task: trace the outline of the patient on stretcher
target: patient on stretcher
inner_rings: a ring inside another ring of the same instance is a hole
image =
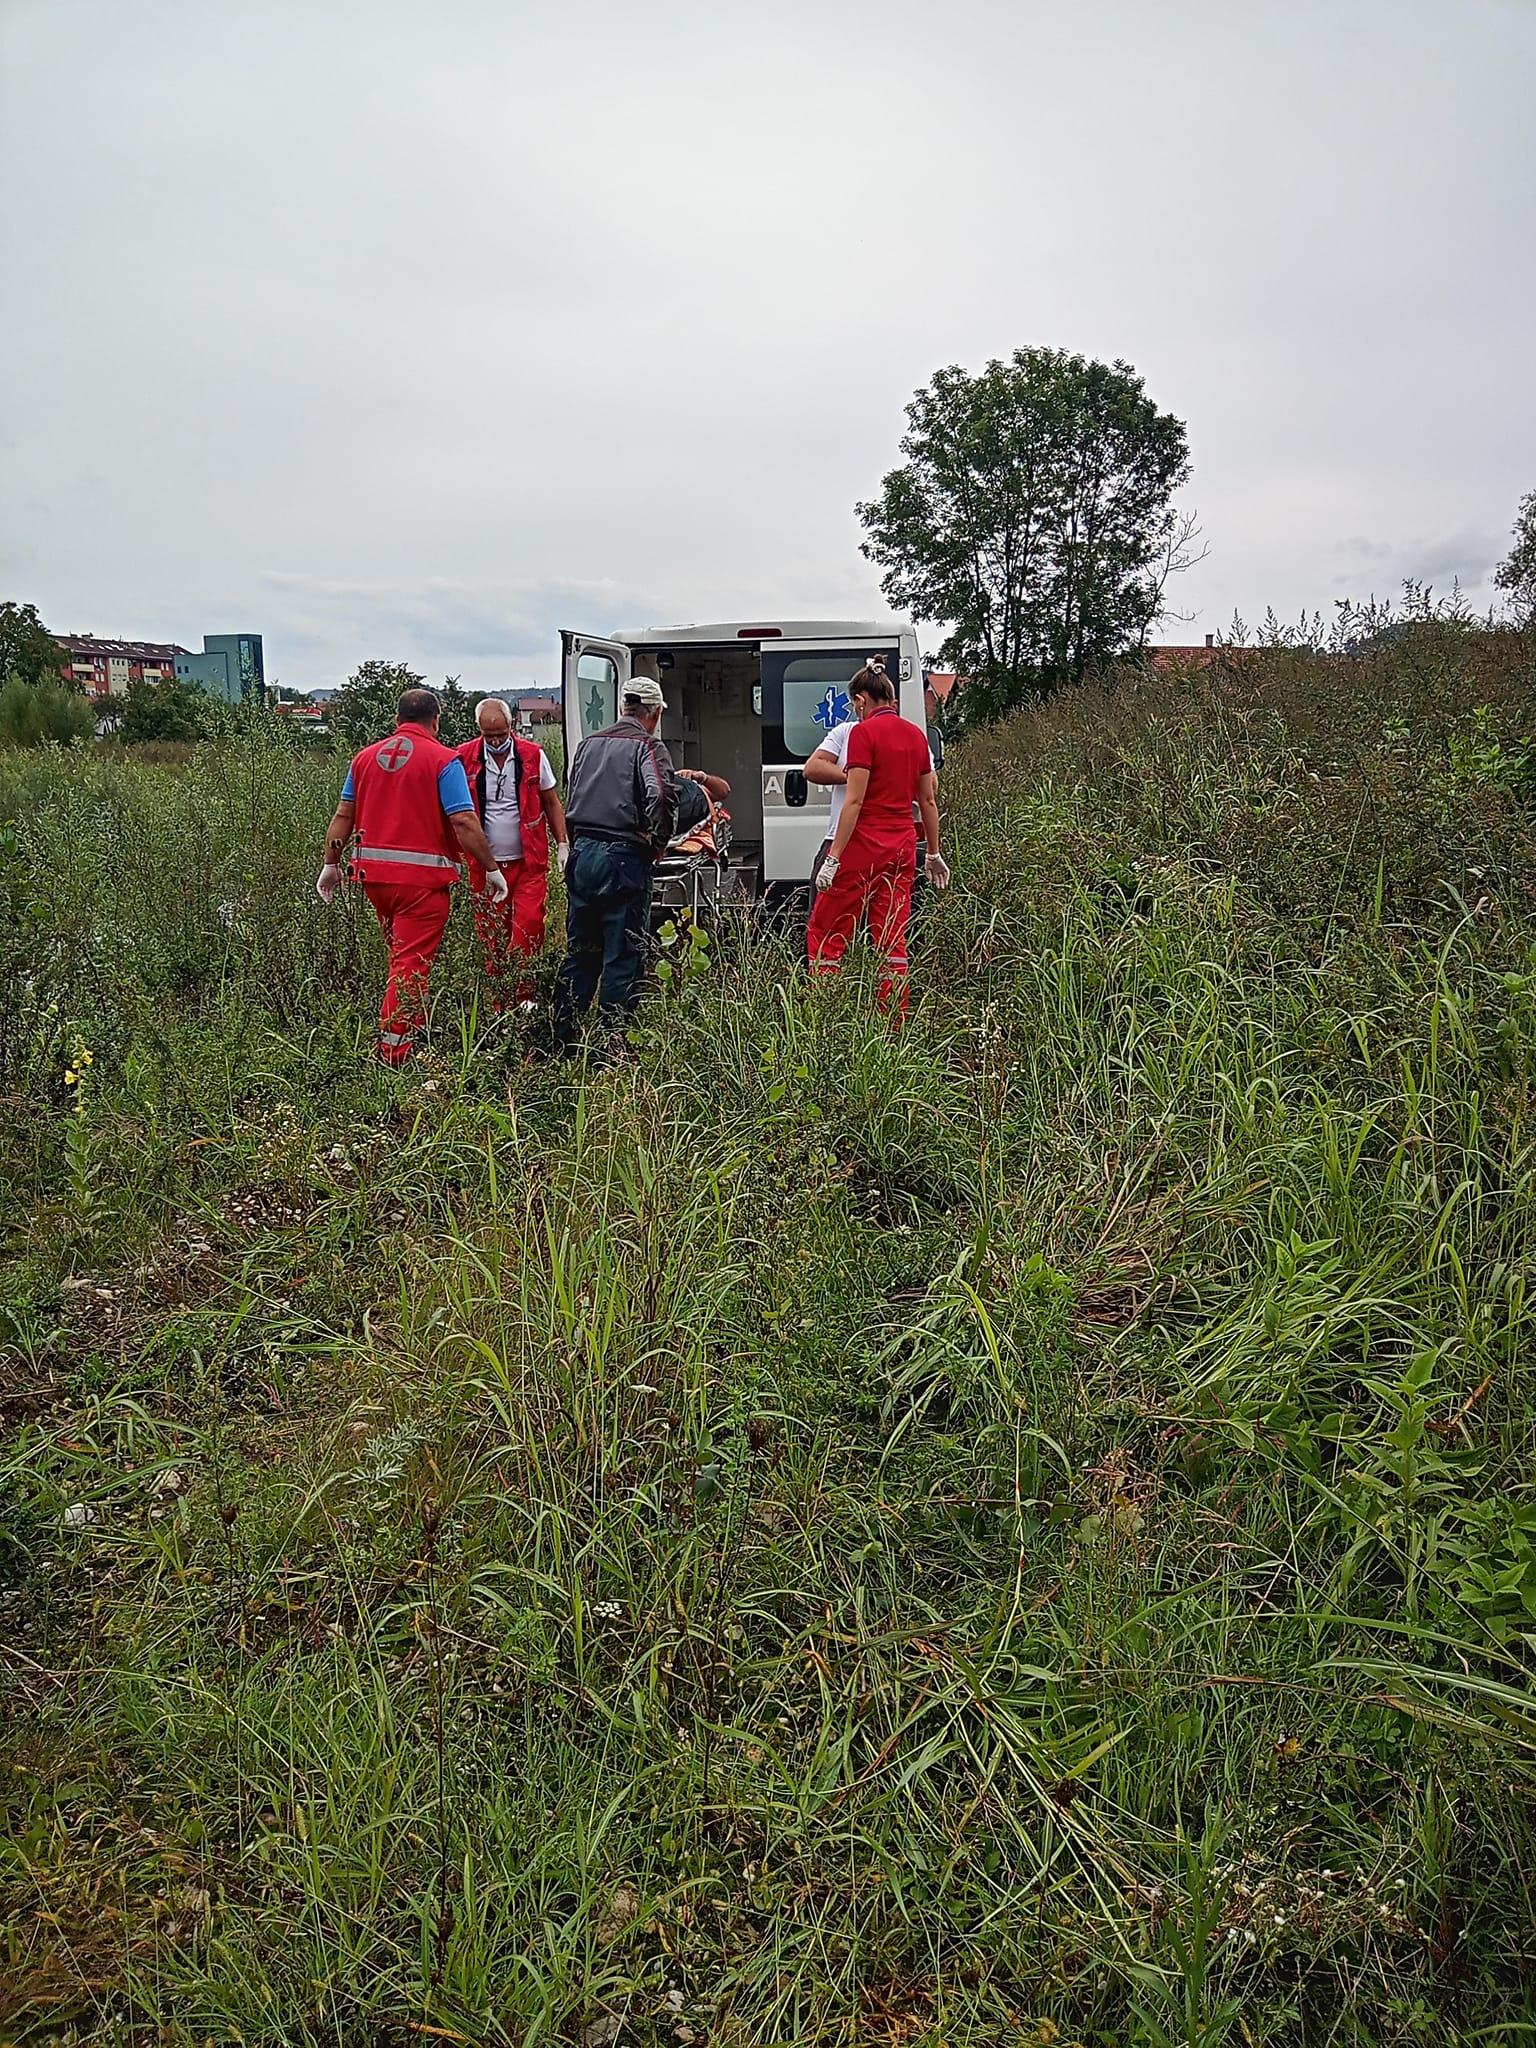
[[[705,775],[700,771],[681,771],[675,832],[667,848],[668,856],[699,856],[721,860],[725,859],[730,837],[730,815],[720,799],[729,793],[729,785],[723,778]]]

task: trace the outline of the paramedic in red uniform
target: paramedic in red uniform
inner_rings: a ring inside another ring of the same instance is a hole
[[[869,664],[853,678],[848,690],[861,719],[847,738],[846,797],[832,844],[815,877],[816,895],[807,935],[809,969],[813,977],[837,973],[861,919],[867,921],[872,943],[885,964],[878,991],[882,1008],[895,996],[901,1014],[906,1010],[908,965],[907,936],[918,850],[913,805],[920,807],[926,850],[925,874],[935,889],[947,887],[951,875],[940,853],[935,779],[925,732],[896,713],[894,688],[880,664]]]
[[[356,834],[350,873],[361,882],[387,939],[388,973],[380,1015],[378,1052],[386,1065],[403,1065],[424,1018],[428,975],[448,920],[451,886],[465,857],[481,864],[487,897],[494,904],[505,900],[508,888],[476,817],[462,761],[436,738],[441,707],[430,689],[410,689],[399,698],[397,731],[359,753],[352,763],[325,840],[325,861],[315,887],[323,902],[330,903],[340,883],[342,854]]]
[[[535,993],[529,965],[544,946],[551,833],[562,873],[568,857],[567,829],[553,770],[543,750],[531,740],[515,736],[506,704],[489,696],[476,707],[479,737],[458,748],[478,817],[507,882],[506,899],[493,905],[484,890],[481,867],[471,861],[470,882],[475,894],[476,925],[495,1011],[506,1009],[510,992],[520,1006],[531,1007]]]

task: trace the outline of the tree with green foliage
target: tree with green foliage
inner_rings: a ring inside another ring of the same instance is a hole
[[[118,735],[126,744],[194,742],[206,736],[209,728],[210,702],[197,688],[175,678],[157,682],[142,678],[131,682],[124,700]]]
[[[398,698],[409,689],[424,687],[425,678],[405,664],[372,660],[362,663],[328,706],[327,719],[334,733],[354,751],[391,733],[397,721]],[[459,677],[449,677],[434,689],[443,710],[438,735],[445,745],[456,746],[475,735],[474,710],[477,699],[464,692]]]
[[[362,662],[346,680],[326,710],[327,725],[354,752],[393,732],[399,699],[408,690],[419,690],[425,678],[401,662]]]
[[[62,650],[60,644],[42,622],[35,604],[0,601],[0,684],[16,677],[31,685],[61,681]]]
[[[73,745],[93,738],[96,728],[95,712],[83,693],[61,675],[62,648],[40,619],[36,605],[6,601],[0,604],[0,746],[23,747],[46,744]]]
[[[476,736],[475,712],[479,701],[479,694],[472,695],[464,690],[459,676],[449,676],[436,690],[442,710],[438,736],[445,745],[457,746]]]
[[[1512,532],[1512,545],[1509,553],[1493,573],[1495,586],[1507,594],[1516,613],[1522,623],[1536,622],[1536,491],[1532,491],[1522,499]]]
[[[1140,644],[1162,610],[1168,577],[1197,559],[1195,521],[1177,514],[1170,500],[1190,474],[1183,422],[1155,407],[1134,369],[1045,348],[1027,348],[973,376],[955,365],[938,371],[907,406],[908,430],[900,444],[905,463],[884,477],[879,497],[856,508],[867,535],[862,552],[882,570],[882,589],[895,606],[921,620],[949,625],[941,659],[967,675],[966,720],[989,719],[1071,681]]]
[[[30,747],[50,743],[66,746],[84,743],[95,736],[96,714],[83,693],[58,679],[29,683],[14,671],[0,689],[0,747]]]
[[[353,752],[389,734],[396,726],[398,699],[406,690],[423,686],[424,678],[405,664],[371,660],[362,663],[328,705],[327,718],[332,730]]]

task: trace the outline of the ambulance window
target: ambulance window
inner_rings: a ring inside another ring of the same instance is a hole
[[[851,715],[846,692],[847,684],[864,663],[861,655],[828,654],[793,658],[785,664],[783,675],[783,731],[787,754],[803,759],[809,756],[833,728]]]
[[[587,736],[615,722],[618,714],[617,695],[617,666],[610,656],[586,651],[577,658],[575,677],[582,735]]]

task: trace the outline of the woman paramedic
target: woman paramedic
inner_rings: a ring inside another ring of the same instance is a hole
[[[907,935],[918,851],[912,806],[919,806],[926,849],[925,876],[936,889],[947,887],[951,876],[940,852],[936,783],[925,733],[897,713],[895,689],[878,661],[867,665],[849,683],[849,695],[860,718],[847,740],[845,798],[832,843],[815,876],[816,895],[807,935],[808,965],[813,977],[837,973],[860,921],[867,921],[872,943],[884,962],[878,997],[885,1008],[895,996],[900,1013],[906,1012],[908,966]]]

